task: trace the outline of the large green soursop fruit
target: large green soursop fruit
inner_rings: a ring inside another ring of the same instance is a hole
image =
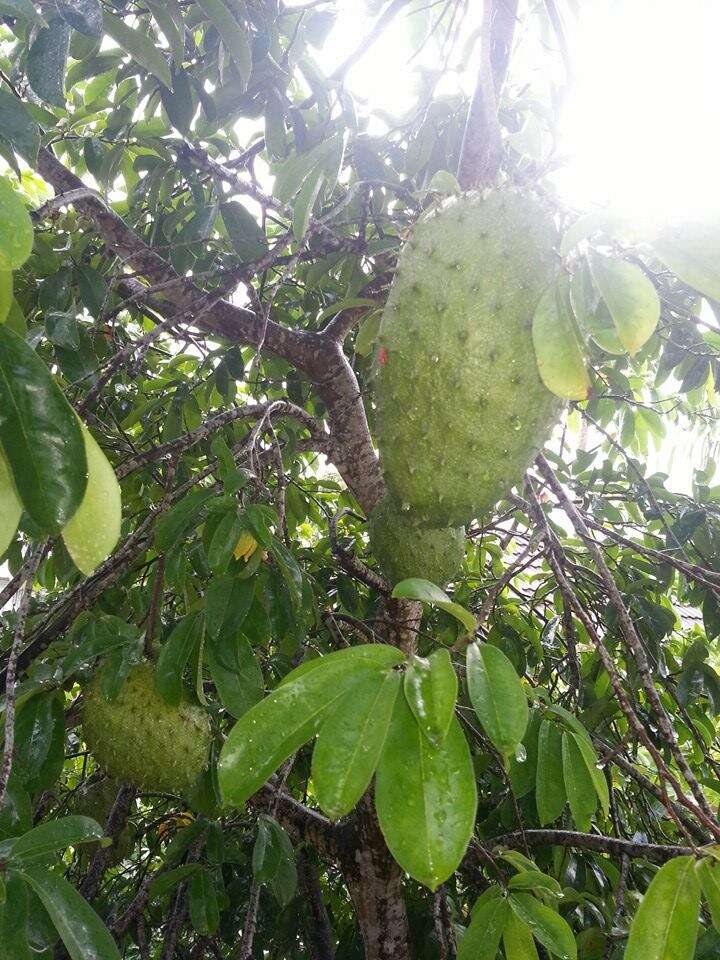
[[[83,712],[83,728],[86,742],[92,754],[111,776],[133,783],[140,789],[183,793],[194,785],[207,763],[211,739],[211,732],[207,714],[198,706],[184,699],[177,707],[167,704],[156,690],[153,668],[148,664],[140,664],[131,670],[116,699],[108,702],[102,694],[98,677],[94,678],[86,691]]]
[[[460,524],[487,511],[519,480],[547,438],[559,410],[559,402],[540,381],[532,343],[531,324],[537,303],[553,277],[556,233],[551,216],[535,199],[505,189],[459,197],[416,224],[401,253],[381,326],[377,364],[378,440],[386,482],[398,499],[415,510],[425,524]]]
[[[419,577],[443,586],[455,577],[461,567],[464,556],[465,527],[447,527],[439,528],[420,525],[410,511],[403,511],[399,503],[391,497],[384,497],[373,510],[369,518],[368,529],[372,551],[386,577],[394,584],[409,577]]]

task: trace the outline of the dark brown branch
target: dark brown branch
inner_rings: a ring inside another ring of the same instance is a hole
[[[335,953],[333,936],[329,918],[322,894],[317,864],[311,851],[306,848],[299,851],[297,857],[298,879],[304,906],[305,922],[310,960],[334,960]]]
[[[480,62],[476,84],[465,127],[458,172],[458,178],[463,189],[468,190],[480,186],[488,186],[494,183],[499,172],[503,154],[501,131],[498,115],[498,104],[509,61],[517,13],[517,0],[485,0],[480,42]]]
[[[530,829],[506,834],[482,841],[483,846],[490,849],[497,847],[508,847],[512,849],[522,849],[525,842],[531,847],[548,845],[563,846],[589,850],[617,857],[628,856],[635,858],[644,858],[661,864],[674,857],[693,854],[694,850],[690,847],[644,843],[597,834],[587,834],[575,831],[544,829]]]

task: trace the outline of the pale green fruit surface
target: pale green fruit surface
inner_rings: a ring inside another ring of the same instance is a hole
[[[98,678],[93,679],[86,691],[83,712],[83,730],[88,747],[95,758],[111,776],[132,783],[142,790],[165,791],[182,794],[194,785],[207,763],[211,740],[210,724],[206,714],[199,706],[184,699],[178,707],[168,705],[156,690],[154,669],[146,662],[132,669],[115,700],[108,702],[102,695]]]
[[[408,578],[419,577],[443,586],[455,577],[463,562],[465,532],[463,527],[426,527],[419,524],[412,511],[403,511],[397,501],[387,496],[379,502],[370,515],[368,526],[371,549],[386,577],[394,584]]]
[[[18,497],[8,465],[1,448],[0,449],[0,556],[2,556],[8,548],[16,532],[22,512],[22,505]]]
[[[121,490],[111,465],[87,428],[82,424],[88,468],[88,481],[84,496],[76,512],[63,529],[62,536],[66,547],[75,564],[82,573],[89,576],[111,553],[119,540],[121,525]]]
[[[379,447],[386,483],[402,504],[411,506],[425,524],[457,526],[485,513],[518,482],[551,432],[561,404],[540,380],[532,340],[532,321],[539,299],[554,277],[556,231],[550,214],[533,198],[504,189],[484,195],[470,194],[459,197],[416,224],[401,253],[380,329],[376,384]]]

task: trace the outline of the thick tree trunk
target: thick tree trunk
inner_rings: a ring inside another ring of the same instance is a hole
[[[387,849],[378,824],[371,797],[366,796],[356,810],[357,820],[352,839],[341,855],[341,867],[353,903],[365,950],[365,960],[411,960],[408,918],[402,888],[403,874]]]

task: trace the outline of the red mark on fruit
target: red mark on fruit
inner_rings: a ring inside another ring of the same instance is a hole
[[[388,349],[385,347],[381,347],[378,352],[378,355],[377,359],[379,364],[384,365],[388,362]]]

